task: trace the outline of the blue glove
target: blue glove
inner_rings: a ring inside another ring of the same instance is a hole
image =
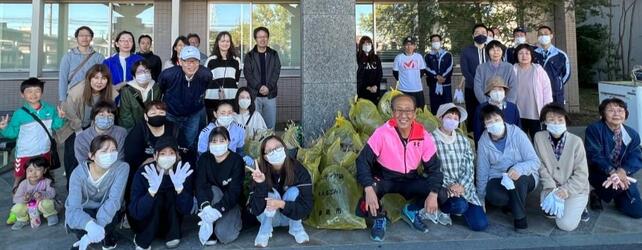
[[[561,198],[556,194],[553,195],[554,199],[555,209],[555,214],[558,219],[563,217],[564,213],[564,208],[565,202],[564,204],[564,199]]]
[[[547,195],[541,203],[540,205],[544,212],[545,212],[548,214],[552,214],[554,213],[555,203],[553,196],[555,191],[556,190],[554,190]]]
[[[250,156],[247,155],[243,157],[243,161],[244,160],[246,166],[252,166],[250,167],[254,166],[254,159]]]
[[[508,175],[507,173],[503,173],[503,174],[502,178],[501,183],[507,190],[511,190],[515,189],[514,182]]]

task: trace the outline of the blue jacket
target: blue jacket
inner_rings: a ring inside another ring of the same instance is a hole
[[[436,76],[440,75],[446,78],[446,81],[442,84],[446,85],[450,85],[453,70],[453,65],[452,54],[444,49],[440,49],[437,53],[431,50],[425,57],[425,60],[428,74],[427,81],[430,86],[434,86],[437,82]]]
[[[503,110],[504,122],[515,125],[521,128],[521,124],[520,115],[518,108],[516,104],[511,102],[505,102]],[[489,104],[488,102],[484,102],[477,106],[474,116],[473,125],[473,129],[475,142],[478,142],[485,128],[483,121],[481,119],[481,109]]]
[[[539,47],[535,49],[535,62],[539,64],[544,68],[548,75],[551,83],[551,87],[553,94],[553,99],[555,103],[561,104],[565,104],[564,92],[563,88],[570,78],[571,71],[569,59],[565,52],[551,45],[551,46],[548,50],[549,54],[548,57],[544,57],[545,52],[543,48]]]
[[[587,126],[585,137],[585,146],[588,164],[591,176],[592,174],[608,175],[614,168],[611,163],[610,155],[615,145],[613,138],[614,134],[612,130],[608,127],[604,121],[599,121]],[[642,152],[640,148],[640,136],[634,129],[628,126],[623,125],[631,140],[624,148],[623,152],[620,157],[621,165],[627,173],[627,175],[631,175],[637,172],[642,166]]]
[[[464,48],[460,57],[460,64],[462,73],[465,78],[465,87],[470,89],[474,88],[474,79],[476,72],[477,66],[480,65],[479,54],[479,49],[475,45],[471,45]],[[488,57],[485,52],[482,55],[482,63],[485,62]]]
[[[127,79],[123,79],[123,72],[118,53],[117,53],[106,59],[102,63],[109,68],[111,75],[112,79],[112,83],[115,85],[124,82],[133,81],[134,77],[131,73],[131,69],[134,63],[141,60],[145,59],[139,55],[135,54],[131,54],[130,56],[125,59],[127,72],[125,72],[126,78]]]
[[[137,220],[147,222],[145,219],[152,215],[153,209],[154,207],[163,204],[157,204],[156,196],[159,194],[170,192],[174,194],[176,212],[183,215],[189,215],[194,204],[193,197],[192,175],[187,177],[185,181],[183,191],[177,195],[174,186],[169,175],[164,175],[160,187],[157,192],[157,195],[153,197],[148,193],[149,184],[147,179],[142,175],[146,169],[141,166],[136,172],[133,178],[131,186],[131,200],[127,206],[128,214]],[[149,164],[157,165],[155,161]]]
[[[199,66],[199,68],[189,83],[181,67],[171,67],[161,72],[158,80],[158,84],[163,95],[162,100],[166,103],[169,114],[176,116],[190,116],[204,108],[204,96],[208,84],[212,79],[212,74],[208,69],[203,66]]]

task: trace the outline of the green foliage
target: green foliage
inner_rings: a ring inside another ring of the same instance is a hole
[[[594,84],[594,78],[597,72],[594,65],[606,56],[608,49],[608,36],[607,27],[601,24],[590,24],[576,27],[577,36],[578,64],[578,77],[580,86],[586,86]]]

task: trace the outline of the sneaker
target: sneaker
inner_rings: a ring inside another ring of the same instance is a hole
[[[439,210],[437,219],[439,223],[440,224],[445,226],[449,225],[452,225],[452,220],[449,214],[444,213],[440,211]]]
[[[386,231],[387,221],[386,217],[379,217],[374,219],[374,223],[371,229],[371,234],[370,236],[372,240],[381,242],[384,240]]]
[[[590,220],[590,216],[589,212],[587,208],[585,208],[581,216],[581,221],[586,222],[588,222]]]
[[[104,237],[106,238],[102,241],[102,243],[103,241],[102,250],[111,250],[116,248],[117,246],[117,241],[112,237]]]
[[[57,215],[52,215],[48,217],[47,218],[48,226],[54,226],[58,224],[59,220]]]
[[[545,217],[549,219],[556,219],[556,216],[555,215],[544,212]]]
[[[514,225],[515,231],[520,232],[525,230],[528,228],[527,219],[525,218],[521,219],[518,219],[514,220]]]
[[[268,245],[269,238],[271,237],[271,234],[263,233],[258,233],[255,239],[255,244],[254,242],[255,247],[266,248]]]
[[[589,200],[590,208],[594,210],[601,210],[603,209],[601,199],[598,194],[594,191],[591,191],[590,193]]]
[[[433,222],[434,224],[438,224],[438,214],[434,213],[429,213],[427,212],[423,209],[422,208],[419,212],[419,216],[421,220],[429,220]]]
[[[102,250],[109,250],[116,249],[117,245],[118,244],[113,244],[115,245],[104,245],[102,246]]]
[[[151,246],[150,246],[147,248],[145,248],[138,246],[135,239],[136,239],[136,235],[134,235],[133,244],[134,242],[135,250],[151,250]]]
[[[17,220],[17,219],[16,215],[12,212],[10,212],[8,217],[6,221],[6,224],[9,225],[13,225]]]
[[[127,216],[123,216],[123,219],[121,223],[121,229],[129,229],[131,228],[129,223],[128,220]]]
[[[302,244],[307,242],[309,241],[309,237],[307,233],[306,233],[301,220],[293,221],[295,220],[290,220],[289,223],[289,228],[288,233],[293,236],[294,236],[295,240],[298,244]]]
[[[421,232],[426,233],[429,231],[427,227],[422,221],[419,215],[420,211],[414,211],[408,210],[408,205],[407,203],[402,210],[403,217],[402,218],[413,228]]]
[[[173,240],[167,241],[165,244],[167,248],[174,248],[178,247],[178,246],[180,243],[180,239],[175,239]]]
[[[24,221],[16,221],[11,228],[13,230],[20,230],[24,227],[30,224],[28,223],[30,222]]]
[[[205,242],[204,245],[207,246],[213,246],[217,244],[217,240],[209,240]]]

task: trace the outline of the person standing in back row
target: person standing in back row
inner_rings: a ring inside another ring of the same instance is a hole
[[[160,73],[162,69],[162,62],[159,56],[153,53],[151,49],[152,45],[152,37],[146,34],[142,34],[144,35],[139,36],[138,40],[140,51],[135,53],[145,59],[149,65],[151,72],[151,76],[154,81],[157,81]]]
[[[75,30],[74,35],[77,41],[78,47],[70,49],[63,57],[60,63],[59,74],[59,83],[58,88],[59,102],[62,103],[66,101],[68,92],[74,86],[85,79],[86,73],[93,65],[102,63],[104,56],[95,50],[91,45],[93,39],[94,33],[88,26],[82,26]]]
[[[421,76],[425,74],[427,75],[426,64],[422,56],[415,52],[416,48],[416,41],[414,37],[408,36],[403,41],[404,48],[403,52],[395,57],[393,65],[393,74],[395,78],[399,83],[397,87],[401,92],[414,98],[416,102],[416,107],[423,108],[425,104]]]
[[[247,85],[256,96],[256,110],[259,111],[264,118],[268,129],[274,129],[276,124],[276,99],[278,90],[277,83],[280,77],[281,63],[277,52],[268,46],[270,32],[266,27],[259,27],[254,30],[254,38],[256,42],[256,46],[245,56],[244,61],[243,70]]]
[[[565,104],[564,90],[564,86],[570,78],[571,71],[569,58],[566,53],[552,44],[553,32],[551,28],[547,26],[542,26],[538,28],[538,40],[540,47],[535,49],[536,54],[535,58],[535,62],[542,66],[548,74],[551,83],[551,87],[553,95],[553,102],[563,105]]]
[[[474,40],[474,44],[470,45],[462,50],[460,58],[461,71],[465,79],[465,99],[466,109],[469,114],[475,114],[475,110],[479,104],[474,91],[474,81],[477,67],[481,64],[486,63],[488,55],[486,53],[485,48],[488,32],[487,27],[482,24],[478,24],[473,27],[473,32],[472,36]],[[467,124],[467,128],[472,128],[474,119],[468,119]]]

